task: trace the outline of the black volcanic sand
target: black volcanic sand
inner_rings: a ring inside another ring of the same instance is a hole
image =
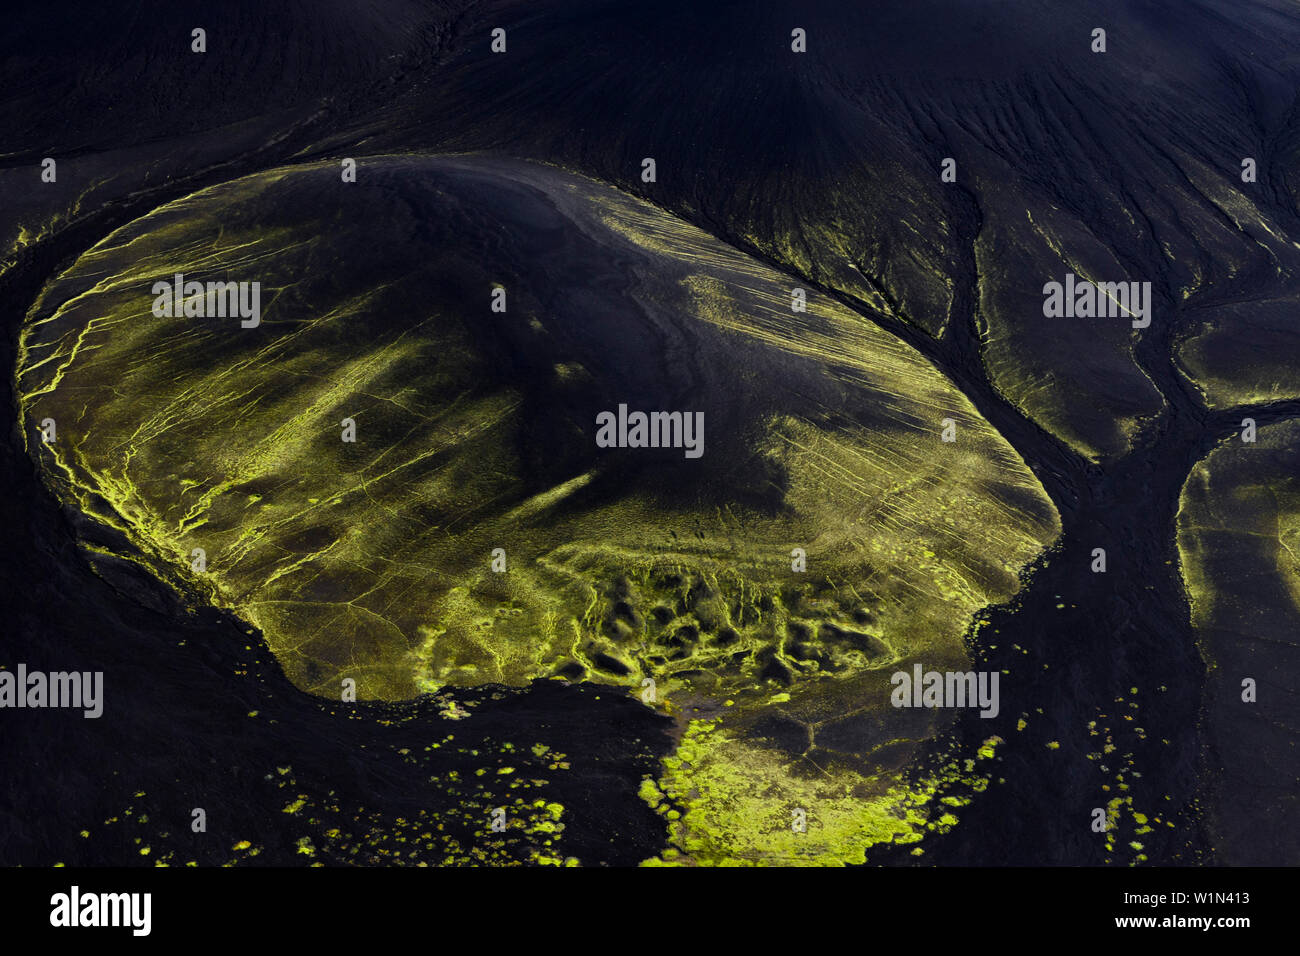
[[[562,2],[489,18],[511,30],[508,54],[491,54],[483,21],[432,81],[393,101],[370,128],[369,148],[422,146],[434,150],[491,149],[564,163],[617,184],[912,329],[960,335],[973,314],[981,335],[980,359],[992,385],[1026,415],[1089,459],[1122,456],[1167,402],[1133,353],[1137,334],[1124,319],[1043,320],[1041,286],[1069,271],[1100,281],[1151,281],[1157,321],[1187,330],[1212,317],[1251,345],[1267,348],[1278,340],[1266,326],[1232,319],[1231,302],[1300,298],[1300,250],[1296,246],[1300,136],[1293,109],[1300,72],[1300,14],[1283,2],[1082,3],[1051,10],[1039,3],[907,2],[762,4],[672,2],[631,8],[615,3]],[[1300,397],[1298,365],[1285,363],[1278,398]],[[790,52],[790,31],[796,25],[808,31],[808,53]],[[945,156],[958,162],[957,182],[943,183],[938,172]],[[1258,182],[1241,182],[1242,157],[1258,161]],[[1107,53],[1090,52],[1094,27],[1108,30]],[[644,157],[657,160],[657,181],[640,179]]]
[[[104,29],[116,14],[98,5],[65,2],[33,12],[7,31],[5,115],[21,133],[1,161],[6,234],[67,209],[97,180],[101,191],[42,244],[11,254],[16,266],[0,278],[9,363],[18,324],[46,280],[114,228],[196,188],[286,162],[412,149],[485,148],[552,159],[626,187],[860,305],[942,368],[1035,470],[1061,513],[1066,535],[1013,606],[989,614],[987,661],[1009,670],[1000,719],[964,721],[970,744],[998,731],[1001,783],[963,810],[961,827],[928,843],[925,863],[1090,863],[1111,857],[1087,826],[1090,810],[1125,792],[1144,815],[1158,808],[1179,824],[1138,837],[1150,862],[1275,861],[1284,842],[1238,828],[1219,858],[1191,814],[1202,776],[1222,762],[1196,729],[1204,678],[1178,576],[1173,527],[1179,488],[1195,463],[1250,414],[1262,425],[1298,415],[1293,364],[1273,353],[1264,381],[1252,356],[1290,338],[1242,303],[1262,296],[1271,315],[1295,300],[1295,264],[1284,237],[1296,234],[1296,15],[1283,0],[1076,4],[1067,13],[1035,3],[877,3],[846,12],[834,4],[746,5],[503,4],[475,19],[450,12],[431,43],[403,3],[377,3],[353,38],[329,15],[288,13],[288,30],[265,31],[251,2],[227,22],[252,21],[237,62],[302,63],[320,35],[375,48],[319,61],[318,80],[275,98],[284,115],[263,116],[272,67],[251,71],[218,64],[220,81],[192,69],[184,11],[168,23],[184,36],[149,36],[150,54],[123,68],[123,32]],[[125,859],[74,831],[117,811],[137,788],[187,810],[196,785],[219,792],[291,754],[337,787],[381,727],[327,715],[277,677],[232,679],[242,635],[229,623],[185,616],[160,595],[146,612],[137,596],[152,586],[97,579],[73,548],[72,520],[51,506],[14,432],[3,450],[3,508],[15,533],[0,569],[16,610],[4,651],[12,660],[119,661],[139,678],[130,732],[63,715],[37,715],[36,722],[74,721],[72,734],[5,734],[7,764],[54,767],[53,774],[5,775],[6,863]],[[1157,319],[1140,335],[1089,325],[1041,328],[1030,292],[1065,271],[1068,261],[1157,283]],[[247,804],[246,819],[287,848],[297,836],[275,791]],[[1016,409],[986,380],[981,335],[1001,340],[1001,382],[1013,399],[1047,379],[1046,401]],[[1222,340],[1237,316],[1251,316],[1224,361],[1205,356],[1193,338],[1176,370],[1169,356],[1210,321]],[[981,303],[979,240],[996,234],[1013,249],[989,281],[1004,294]],[[216,741],[214,712],[244,728],[248,709],[275,716],[277,704],[311,733],[286,720]],[[81,162],[45,197],[35,189],[39,157],[64,151]],[[1275,402],[1208,414],[1186,374],[1210,379],[1209,398]],[[1063,210],[1048,228],[1065,257],[1047,256],[1025,213]],[[1265,789],[1294,785],[1293,758],[1262,763]],[[487,32],[510,26],[512,71],[490,58]],[[45,11],[84,25],[73,59]],[[628,800],[645,845],[627,860],[648,856],[663,834]],[[589,779],[630,796],[642,770],[624,766],[622,773]],[[937,160],[951,154],[960,160],[959,186],[940,189]],[[808,27],[810,54],[790,63],[789,28]],[[1246,193],[1238,163],[1247,154],[1260,160],[1260,181]],[[1115,751],[1102,760],[1089,721],[1112,728]],[[243,116],[249,151],[232,154],[228,122]],[[1110,30],[1105,59],[1086,53],[1094,25]],[[617,712],[641,728],[658,726],[648,711],[633,705]],[[640,182],[640,159],[659,157],[659,183]],[[1107,575],[1087,571],[1095,546],[1110,554]],[[445,722],[430,717],[424,739],[442,739]],[[47,110],[50,87],[78,94]],[[141,78],[172,77],[134,99]],[[84,769],[86,786],[58,772]],[[233,705],[232,685],[254,696]],[[386,61],[400,47],[423,52]]]
[[[800,744],[776,735],[785,763],[829,773],[836,764],[896,767],[951,714],[890,708],[888,674],[894,668],[964,669],[963,631],[971,612],[1011,595],[1019,568],[1053,540],[1060,526],[1030,473],[949,384],[912,350],[835,301],[816,296],[802,313],[791,312],[787,277],[613,189],[545,166],[477,157],[401,157],[369,161],[359,184],[342,183],[333,164],[268,171],[170,203],[109,236],[51,284],[34,310],[19,385],[32,396],[23,416],[62,422],[59,441],[37,452],[57,485],[67,470],[82,510],[128,528],[159,575],[172,580],[194,546],[206,548],[207,570],[187,580],[261,630],[296,687],[329,698],[352,677],[362,698],[405,699],[430,686],[518,683],[555,672],[638,690],[651,676],[665,701],[707,696],[729,727],[764,718],[744,739],[770,738],[771,704],[806,728]],[[706,419],[706,455],[596,448],[593,417],[620,402],[647,409],[699,409]],[[261,326],[244,330],[234,317],[151,317],[153,282],[178,270],[195,280],[257,277],[263,288]],[[494,575],[486,566],[494,545],[509,552],[510,574]],[[809,549],[809,573],[790,573],[791,545]],[[355,414],[357,441],[340,443],[337,422]],[[494,281],[510,294],[506,312],[488,308]],[[959,442],[940,441],[941,416],[957,421]]]
[[[436,700],[398,706],[329,704],[293,689],[263,644],[219,612],[187,613],[169,591],[129,563],[93,572],[73,540],[76,516],[59,511],[39,492],[31,466],[9,437],[1,460],[4,522],[11,536],[2,569],[9,604],[3,662],[50,670],[103,670],[106,684],[104,716],[90,721],[74,711],[6,711],[5,774],[0,789],[0,857],[6,865],[152,865],[165,848],[175,853],[171,863],[282,865],[358,861],[354,855],[325,852],[320,835],[329,824],[363,835],[356,818],[376,814],[372,830],[398,832],[394,820],[432,812],[461,847],[500,845],[495,861],[526,860],[535,844],[522,834],[496,840],[486,834],[487,808],[514,798],[503,782],[528,776],[549,780],[528,795],[565,806],[565,829],[555,851],[588,864],[633,865],[663,841],[663,823],[635,793],[642,775],[655,772],[669,745],[666,720],[629,698],[592,687],[543,682],[526,693],[488,687],[456,694],[466,719],[440,718]],[[444,780],[453,771],[472,783],[477,769],[502,762],[500,745],[509,740],[520,748],[507,761],[517,772],[471,802],[457,800]],[[282,811],[298,796],[340,808],[317,827]],[[362,862],[389,862],[372,842],[358,839]],[[207,833],[191,833],[191,810],[206,809]],[[296,841],[310,834],[320,848],[314,858],[300,852]],[[251,858],[233,849],[242,840],[262,850]],[[555,752],[565,754],[569,770],[550,771]],[[552,755],[543,759],[529,753],[534,743],[545,743]],[[425,748],[450,736],[456,742],[426,754]],[[292,787],[284,789],[280,768],[291,768]],[[421,855],[427,863],[443,862],[442,852]]]
[[[1300,466],[1300,422],[1292,420],[1262,428],[1251,443],[1233,435],[1195,466],[1184,488],[1178,523],[1179,548],[1193,603],[1193,621],[1204,658],[1209,662],[1205,700],[1214,773],[1211,825],[1229,863],[1253,865],[1259,858],[1242,847],[1270,846],[1265,860],[1280,865],[1294,863],[1300,853],[1300,839],[1287,822],[1295,817],[1298,794],[1294,781],[1286,781],[1294,750],[1295,700],[1300,672],[1297,625],[1300,620],[1300,546],[1300,505],[1297,500]],[[1251,694],[1242,687],[1248,679],[1254,685]]]
[[[477,770],[501,760],[503,741],[518,745],[508,761],[524,774],[549,781],[528,794],[565,806],[565,830],[552,852],[591,865],[634,865],[663,845],[665,824],[636,793],[643,776],[655,773],[671,745],[668,721],[630,698],[593,687],[544,682],[527,691],[488,687],[456,694],[458,709],[472,716],[452,720],[436,698],[404,705],[330,704],[295,690],[262,642],[221,611],[191,612],[179,596],[133,564],[107,559],[92,564],[76,541],[124,543],[51,501],[42,488],[16,428],[8,431],[0,456],[0,510],[11,541],[0,564],[10,622],[4,633],[3,663],[35,669],[105,671],[105,715],[90,721],[74,711],[5,711],[4,763],[31,771],[6,773],[0,783],[0,859],[6,865],[150,865],[168,849],[172,865],[229,863],[293,866],[318,862],[357,862],[357,856],[320,847],[313,858],[302,853],[297,840],[336,824],[359,835],[373,815],[372,830],[396,832],[395,820],[433,811],[462,848],[496,846],[495,862],[528,861],[539,844],[529,836],[486,837],[486,807],[512,799],[505,782],[468,803],[448,793],[445,781],[452,772],[474,782]],[[92,233],[119,216],[146,212],[112,205],[38,250],[3,281],[4,317],[12,329],[45,275],[64,257],[93,243]],[[339,808],[316,826],[283,811],[298,797]],[[379,845],[358,838],[362,862],[388,862]],[[191,833],[193,808],[207,811],[207,833]],[[14,363],[13,336],[4,339],[4,362]],[[285,791],[280,768],[291,768],[294,789]],[[261,851],[255,857],[234,848],[245,841]],[[568,770],[551,770],[557,754],[565,754]],[[454,734],[456,745],[424,750]],[[535,742],[549,748],[543,757],[529,752]],[[5,380],[6,403],[13,405],[12,382]],[[441,863],[442,853],[428,853],[425,862]]]
[[[64,436],[43,458],[90,492],[82,505],[136,531],[167,577],[204,547],[220,605],[247,609],[300,688],[333,697],[341,676],[356,677],[363,698],[410,698],[425,677],[440,683],[516,682],[571,663],[580,674],[604,653],[657,680],[777,650],[787,608],[807,637],[785,666],[842,676],[918,653],[932,666],[962,655],[961,636],[968,614],[1015,591],[1016,571],[1057,535],[1055,516],[1027,470],[952,387],[913,351],[832,300],[813,299],[804,313],[791,312],[785,277],[607,187],[534,164],[438,157],[371,161],[361,184],[344,184],[330,165],[252,176],[163,207],[106,240],[48,288],[34,314],[20,380],[28,421],[56,418]],[[263,287],[262,325],[243,330],[233,318],[150,317],[153,281],[179,270],[195,280],[256,276]],[[699,459],[679,449],[598,449],[595,416],[623,403],[634,409],[694,410],[707,422]],[[623,618],[605,620],[610,643],[589,647],[593,602],[622,589]],[[695,653],[674,630],[711,642],[722,628],[734,628],[727,650]],[[791,546],[811,548],[814,572],[801,579],[789,572]],[[486,557],[500,545],[514,564],[509,577],[489,573]],[[640,637],[657,646],[657,667],[632,662]],[[962,436],[953,446],[939,441],[941,417],[952,416]],[[746,682],[737,673],[709,692],[738,698]],[[509,297],[505,312],[489,309],[495,282]],[[339,441],[339,421],[356,421],[356,442]],[[824,583],[815,601],[800,581]]]

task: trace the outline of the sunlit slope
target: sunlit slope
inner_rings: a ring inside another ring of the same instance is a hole
[[[1293,704],[1300,682],[1300,447],[1300,423],[1292,421],[1261,428],[1254,444],[1232,439],[1197,464],[1183,489],[1178,519],[1178,544],[1198,642],[1207,663],[1207,697],[1204,713],[1211,748],[1208,755],[1213,770],[1211,816],[1222,863],[1295,864],[1300,851],[1285,822],[1296,814],[1296,779],[1287,771],[1297,743]],[[1269,860],[1254,855],[1258,847],[1272,847]],[[1251,847],[1249,858],[1239,858],[1237,847]],[[1253,694],[1242,682],[1253,681]]]
[[[1297,398],[1300,393],[1300,296],[1300,290],[1293,297],[1225,304],[1222,308],[1206,310],[1199,330],[1180,345],[1177,354],[1178,368],[1199,390],[1207,407],[1219,408]]]
[[[1300,294],[1295,89],[1300,79],[1300,6],[1278,0],[1085,0],[1061,6],[1029,0],[892,0],[855,4],[813,0],[773,0],[762,4],[561,0],[546,4],[506,4],[479,22],[432,82],[386,106],[372,131],[379,143],[445,150],[494,149],[560,163],[619,185],[786,267],[935,335],[978,329],[980,354],[993,386],[1036,422],[1092,460],[1124,455],[1166,404],[1137,354],[1140,341],[1173,350],[1211,315],[1243,358],[1228,360],[1266,392],[1300,374],[1292,343],[1260,328],[1250,310],[1261,297],[1293,300]],[[1042,286],[1071,272],[1095,282],[1151,282],[1152,325],[1139,331],[1122,318],[1044,317]],[[486,33],[498,25],[509,33],[506,53],[492,53]],[[644,159],[656,162],[654,181],[644,179]]]
[[[970,612],[1015,591],[1017,570],[1058,533],[1056,515],[1029,471],[948,382],[912,351],[858,316],[814,296],[805,314],[790,311],[790,281],[654,209],[587,180],[541,166],[477,159],[408,158],[366,163],[357,184],[342,184],[337,166],[275,171],[213,188],[160,209],[109,237],[49,286],[31,314],[19,376],[26,435],[50,478],[84,509],[126,530],[164,575],[200,589],[260,627],[294,682],[331,697],[350,676],[362,697],[402,698],[445,683],[522,682],[555,673],[635,686],[650,675],[666,695],[682,685],[739,696],[764,683],[856,674],[922,653],[957,662]],[[702,458],[674,449],[596,448],[595,416],[622,403],[633,409],[703,411],[707,428]],[[238,318],[155,318],[151,285],[180,272],[192,280],[261,281],[262,324],[243,329]],[[55,443],[42,445],[35,430],[46,417],[58,423]],[[496,283],[507,289],[507,312],[490,310]],[[806,549],[807,572],[792,571],[792,549]],[[492,549],[505,549],[507,571],[491,570]],[[942,418],[954,420],[956,442],[941,442]],[[342,441],[344,418],[355,420],[356,442]],[[206,572],[192,571],[194,548],[205,550]]]
[[[1257,151],[1252,144],[1230,142],[1223,116],[1203,107],[1180,114],[1180,122],[1128,112],[1154,110],[1152,85],[1143,85],[1129,96],[1110,90],[1050,97],[1051,111],[1023,115],[1023,128],[990,135],[1002,154],[1026,151],[1040,168],[1016,172],[1000,158],[981,158],[973,166],[984,219],[975,247],[979,275],[979,318],[986,364],[993,384],[1023,411],[1091,459],[1101,459],[1126,453],[1142,428],[1166,403],[1136,354],[1143,338],[1169,344],[1182,370],[1215,403],[1227,395],[1284,397],[1300,388],[1300,369],[1291,335],[1278,320],[1281,301],[1300,295],[1300,244],[1293,214],[1264,183],[1242,183],[1240,159]],[[1150,283],[1146,316],[1044,315],[1044,284],[1063,281],[1067,273],[1094,283]],[[1074,127],[1100,101],[1111,118]],[[1135,152],[1119,161],[1108,151],[1107,142]],[[1054,139],[1062,144],[1058,155],[1043,159]],[[1158,129],[1160,148],[1150,146]]]

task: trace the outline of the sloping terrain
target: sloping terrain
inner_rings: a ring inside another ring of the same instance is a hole
[[[299,686],[322,692],[355,673],[362,695],[402,697],[437,685],[558,675],[628,686],[651,675],[687,721],[650,801],[667,820],[672,850],[703,861],[858,861],[863,845],[924,841],[926,862],[1258,862],[1292,852],[1271,828],[1295,776],[1290,709],[1266,710],[1267,733],[1226,706],[1217,663],[1245,655],[1259,674],[1288,674],[1291,570],[1232,529],[1269,523],[1300,390],[1294,307],[1300,295],[1300,8],[1288,0],[1184,0],[789,2],[554,2],[229,5],[134,5],[121,12],[62,0],[62,34],[37,10],[17,15],[3,39],[0,287],[13,337],[24,323],[14,447],[35,454],[104,576],[129,537],[149,569],[254,620]],[[962,720],[925,752],[941,722],[873,712],[878,677],[921,653],[997,669],[1005,679],[1002,717]],[[593,448],[593,414],[625,401],[701,409],[709,422],[704,462]],[[148,284],[179,271],[265,282],[263,327],[152,319]],[[1066,279],[1150,284],[1150,324],[1135,329],[1127,316],[1045,317],[1044,286]],[[1260,565],[1255,614],[1233,616],[1240,574]],[[808,841],[789,836],[790,805],[821,805]],[[1060,542],[1019,589],[1014,574],[1058,530]],[[1261,425],[1261,444],[1220,447],[1248,416]],[[1077,823],[1101,805],[1116,823],[1103,839]],[[491,313],[484,288],[508,287],[511,311]],[[807,547],[809,576],[792,584],[792,548]],[[201,578],[186,570],[194,546],[213,559]],[[190,28],[207,27],[209,53],[189,52]],[[35,437],[45,416],[60,426],[54,447]],[[44,156],[59,157],[58,182],[39,181]],[[494,574],[486,556],[501,545],[512,570]],[[358,183],[340,184],[342,158],[358,160]],[[955,444],[934,437],[944,416],[958,424]],[[808,313],[790,311],[792,287],[808,291]],[[338,440],[344,415],[357,422],[357,443]],[[19,467],[20,496],[40,494]]]

